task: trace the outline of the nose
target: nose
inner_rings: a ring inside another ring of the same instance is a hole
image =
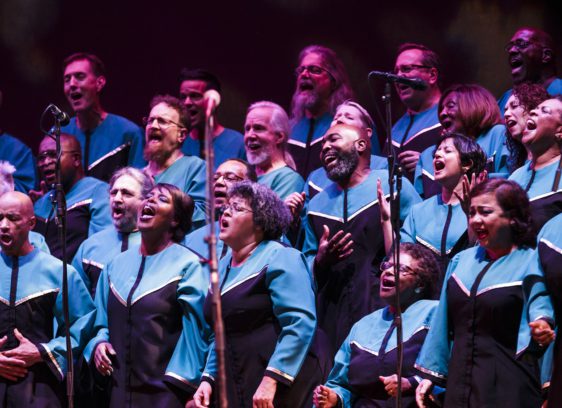
[[[8,228],[8,221],[6,217],[1,217],[0,220],[0,230],[7,230]]]
[[[114,201],[122,202],[123,200],[123,196],[121,192],[119,191],[118,190],[114,196],[114,200],[113,198]]]

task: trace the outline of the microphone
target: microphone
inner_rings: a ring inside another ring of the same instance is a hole
[[[221,101],[221,97],[219,93],[215,90],[211,89],[207,91],[203,94],[204,99],[207,103],[206,117],[210,117],[215,111],[218,106],[219,106]]]
[[[65,126],[66,125],[70,122],[70,118],[67,113],[66,113],[53,104],[50,104],[47,108],[51,113],[59,122],[61,126]]]
[[[414,89],[419,90],[424,90],[428,88],[428,83],[418,78],[410,78],[403,76],[398,75],[388,72],[375,71],[371,71],[368,76],[369,78],[372,76],[385,79],[386,81],[398,83],[406,85]]]

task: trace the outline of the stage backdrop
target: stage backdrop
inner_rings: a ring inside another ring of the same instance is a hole
[[[41,112],[51,102],[68,107],[62,92],[62,60],[69,54],[79,51],[93,52],[103,59],[107,68],[107,85],[103,93],[103,104],[107,110],[127,117],[138,123],[148,112],[148,102],[154,94],[164,93],[177,94],[180,67],[207,68],[219,76],[224,88],[220,117],[225,125],[242,131],[246,107],[254,101],[266,99],[277,102],[288,109],[294,86],[294,71],[299,50],[310,44],[322,44],[335,49],[345,63],[359,102],[368,108],[381,126],[375,107],[379,102],[382,84],[375,85],[374,94],[369,89],[366,78],[369,70],[392,70],[397,45],[407,41],[425,43],[442,56],[444,85],[460,82],[478,82],[498,96],[510,86],[510,75],[504,46],[518,26],[527,25],[540,27],[552,34],[558,46],[559,66],[562,56],[561,1],[438,1],[270,0],[213,1],[1,0],[0,5],[0,88],[4,97],[0,111],[0,128],[21,138],[35,150],[42,135],[38,125]],[[395,102],[393,114],[396,118],[404,112],[399,104]]]

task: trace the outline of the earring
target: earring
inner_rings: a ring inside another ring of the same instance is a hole
[[[422,293],[423,289],[420,287],[416,287],[414,290],[415,293],[418,294]]]

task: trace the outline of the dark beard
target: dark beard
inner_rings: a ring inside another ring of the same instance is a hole
[[[154,162],[160,165],[166,162],[172,155],[173,151],[152,150],[148,144],[143,150],[143,157],[145,161],[150,162]]]
[[[338,182],[349,179],[357,167],[359,162],[359,155],[354,146],[350,151],[346,152],[337,152],[338,159],[337,160],[337,164],[329,170],[325,167],[327,174],[328,178],[334,182]]]

